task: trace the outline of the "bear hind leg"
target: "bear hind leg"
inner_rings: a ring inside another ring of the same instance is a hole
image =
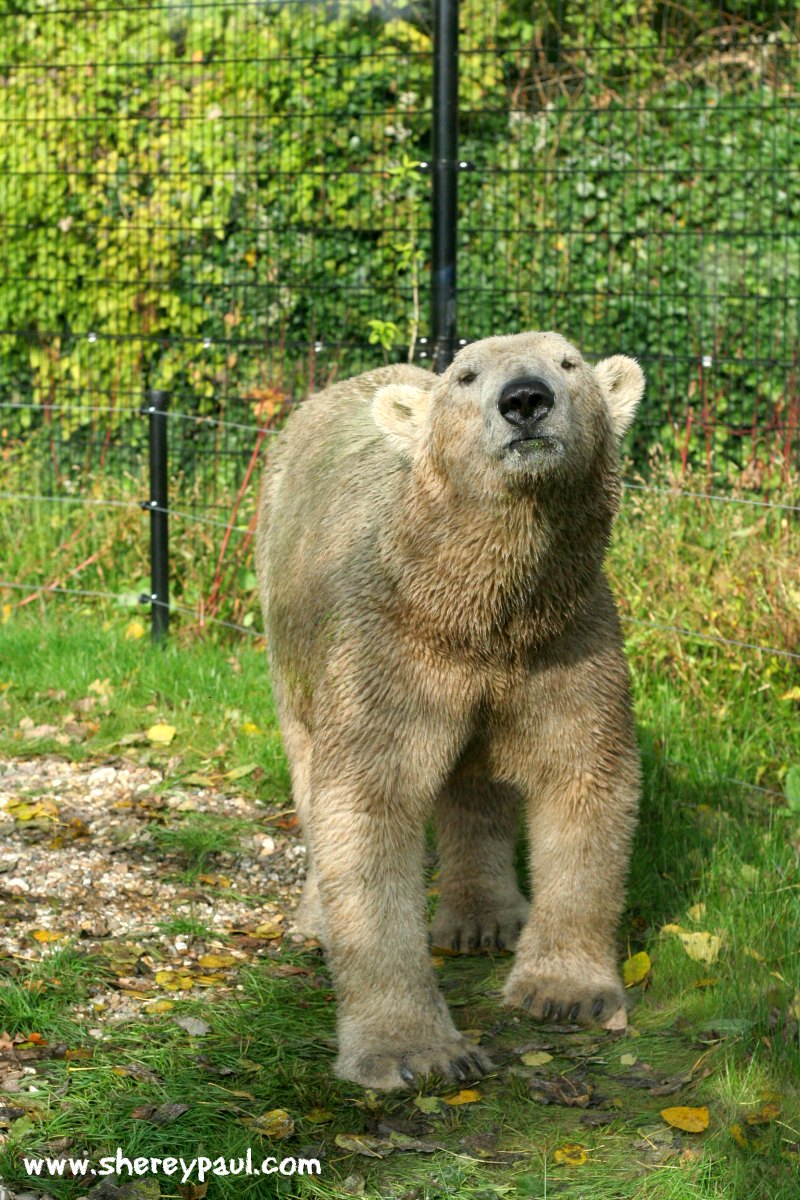
[[[292,929],[325,944],[323,912],[309,834],[310,784],[312,741],[309,731],[293,714],[281,710],[280,723],[290,768],[292,783],[292,794],[298,818],[302,826],[307,853],[306,877],[301,898],[292,920]]]
[[[519,829],[520,796],[509,786],[480,779],[478,773],[462,773],[450,781],[438,799],[436,817],[441,865],[439,906],[432,923],[432,941],[435,946],[458,952],[465,952],[481,949],[513,949],[527,920],[529,907],[517,884],[514,867],[515,850]]]

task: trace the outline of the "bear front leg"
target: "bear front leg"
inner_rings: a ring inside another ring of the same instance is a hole
[[[622,905],[637,798],[636,789],[619,788],[606,792],[591,773],[580,772],[548,795],[532,802],[530,811],[531,865],[534,898],[530,918],[520,937],[515,963],[504,988],[505,1002],[522,1008],[538,1020],[605,1023],[628,1004],[616,963],[615,932]]]
[[[513,788],[481,778],[480,765],[477,761],[471,769],[462,769],[449,781],[437,800],[436,821],[441,868],[439,883],[440,900],[432,925],[432,945],[458,952],[480,949],[513,949],[527,920],[529,904],[518,888],[514,867],[514,859],[519,827],[520,796]]]
[[[534,682],[519,711],[521,720],[503,750],[506,765],[525,795],[529,826],[532,903],[530,918],[518,941],[516,960],[504,988],[505,1000],[542,1020],[596,1023],[623,1020],[628,1000],[617,969],[615,932],[624,901],[624,890],[639,798],[639,759],[635,744],[624,660],[611,649],[597,661],[588,654],[580,665],[543,672]]]
[[[339,1049],[335,1072],[341,1077],[374,1089],[408,1088],[430,1073],[462,1082],[491,1068],[491,1061],[456,1030],[432,972],[424,911],[423,864],[424,815],[417,808],[349,787],[328,784],[315,791],[311,826],[313,851],[323,909],[327,948],[337,996]]]

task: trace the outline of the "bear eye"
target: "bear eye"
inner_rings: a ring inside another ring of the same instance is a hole
[[[476,372],[468,371],[458,377],[458,384],[466,386],[474,382],[477,377]]]
[[[562,369],[567,371],[575,369],[578,365],[573,361],[566,358],[562,360],[561,365]]]

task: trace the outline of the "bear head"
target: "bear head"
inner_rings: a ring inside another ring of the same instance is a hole
[[[373,397],[372,418],[402,456],[412,462],[427,464],[451,482],[496,495],[499,489],[536,489],[546,482],[567,481],[573,483],[599,470],[615,470],[617,445],[631,423],[644,390],[644,375],[636,360],[619,354],[591,366],[565,337],[553,332],[531,332],[485,339],[463,347],[450,366],[428,389],[401,383],[385,385]]]

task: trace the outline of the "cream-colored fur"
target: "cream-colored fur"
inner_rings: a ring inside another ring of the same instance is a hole
[[[614,943],[637,807],[639,772],[620,629],[602,563],[620,494],[617,446],[643,391],[643,376],[636,362],[618,355],[593,368],[557,333],[533,333],[490,339],[464,348],[441,378],[406,365],[370,372],[313,396],[290,417],[268,465],[260,513],[257,561],[275,693],[312,867],[297,923],[325,942],[338,996],[339,1075],[374,1088],[405,1087],[431,1071],[460,1081],[491,1067],[485,1054],[458,1034],[432,974],[424,909],[423,840],[426,818],[435,810],[442,863],[440,904],[433,926],[433,941],[453,949],[516,945],[516,958],[505,988],[505,999],[537,1018],[603,1022],[625,1004]],[[497,400],[508,381],[532,375],[547,382],[555,398],[544,438],[513,443]],[[533,897],[530,911],[514,879],[513,856],[520,803],[528,816]]]

